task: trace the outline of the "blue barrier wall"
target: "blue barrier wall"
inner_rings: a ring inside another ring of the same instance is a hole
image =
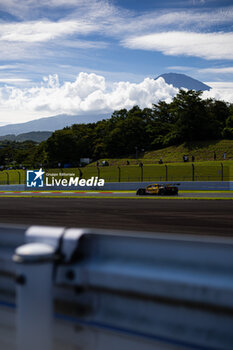
[[[160,184],[164,183],[175,184],[179,183],[179,189],[182,190],[233,190],[233,182],[226,182],[212,181],[214,182],[208,181],[197,182],[187,181],[183,181],[179,182],[156,182]],[[141,187],[144,187],[154,182],[130,182],[132,183],[127,182],[123,183],[106,183],[104,187],[104,190],[135,190]]]
[[[60,186],[56,187],[50,187],[30,188],[26,188],[25,185],[1,185],[0,188],[1,191],[22,191],[27,190],[31,191],[36,190],[44,190],[48,191],[55,190],[97,190],[101,191],[102,190],[112,191],[127,190],[136,190],[141,187],[144,187],[154,182],[108,182],[110,183],[105,183],[105,185],[101,187],[93,186],[70,186],[64,187]],[[226,181],[222,182],[218,181],[183,181],[178,183],[180,184],[179,187],[180,190],[233,190],[233,181],[228,182]],[[161,183],[177,184],[177,182],[156,182]]]

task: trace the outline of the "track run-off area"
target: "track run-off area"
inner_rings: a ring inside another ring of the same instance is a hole
[[[53,197],[60,198],[106,198],[137,199],[177,199],[175,200],[184,199],[212,199],[233,200],[233,191],[179,191],[179,194],[175,196],[166,196],[150,195],[146,195],[140,196],[136,195],[136,191],[71,191],[73,190],[65,191],[38,191],[30,191],[26,190],[24,191],[0,191],[0,197],[39,197],[48,198]]]

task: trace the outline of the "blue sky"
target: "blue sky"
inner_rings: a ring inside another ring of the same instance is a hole
[[[110,112],[115,108],[130,107],[136,103],[146,106],[160,98],[167,100],[176,94],[174,90],[160,82],[156,86],[152,80],[159,75],[166,72],[184,73],[211,85],[213,89],[211,97],[220,98],[231,101],[233,89],[233,3],[228,0],[217,1],[213,0],[166,0],[162,1],[108,0],[0,0],[0,42],[1,46],[0,63],[0,124],[13,123],[63,113],[74,114]]]

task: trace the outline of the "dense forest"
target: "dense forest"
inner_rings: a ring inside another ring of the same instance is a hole
[[[94,160],[101,158],[110,158],[128,156],[142,150],[148,151],[183,143],[190,143],[197,140],[226,139],[233,139],[233,105],[222,101],[201,98],[202,92],[180,90],[170,103],[161,101],[150,108],[142,109],[136,106],[129,110],[123,109],[113,113],[111,118],[88,124],[76,124],[54,132],[47,140],[39,144],[28,141],[20,143],[16,142],[2,142],[0,147],[0,161],[1,165],[13,164],[31,166],[55,166],[59,163],[63,164],[68,163],[78,166],[80,158],[88,157]]]

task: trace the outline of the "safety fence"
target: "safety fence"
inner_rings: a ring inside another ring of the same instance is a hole
[[[0,226],[0,348],[11,350],[64,350],[78,349],[83,350],[155,350],[176,350],[180,349],[213,350],[232,350],[233,346],[233,239],[229,238],[192,237],[163,234],[154,234],[113,231],[32,226],[27,228]]]
[[[218,165],[197,165],[193,164],[185,165],[170,164],[160,165],[148,165],[113,167],[88,167],[81,169],[84,178],[89,178],[92,176],[97,176],[100,178],[104,178],[106,182],[123,182],[146,181],[230,181],[233,177],[233,171],[231,174],[231,167],[222,163]]]
[[[193,164],[176,164],[146,165],[110,166],[99,167],[93,166],[79,168],[53,169],[44,169],[45,173],[52,174],[58,179],[61,178],[67,178],[71,176],[76,176],[80,178],[89,179],[92,177],[104,178],[105,182],[131,182],[154,181],[229,181],[233,181],[233,164],[230,165],[222,163],[209,165],[191,163]],[[0,172],[0,185],[15,184],[26,184],[26,170],[10,170],[6,171]]]
[[[26,170],[10,170],[6,171],[1,171],[0,174],[0,185],[20,184],[25,184],[26,182]]]
[[[229,181],[233,180],[233,168],[226,164],[221,163],[219,164],[207,165],[191,164],[185,165],[179,164],[172,164],[132,166],[113,166],[95,167],[93,166],[80,168],[62,169],[54,169],[47,172],[56,173],[58,177],[66,178],[66,173],[70,175],[70,174],[87,179],[94,177],[103,178],[107,182],[122,182],[163,181]]]

